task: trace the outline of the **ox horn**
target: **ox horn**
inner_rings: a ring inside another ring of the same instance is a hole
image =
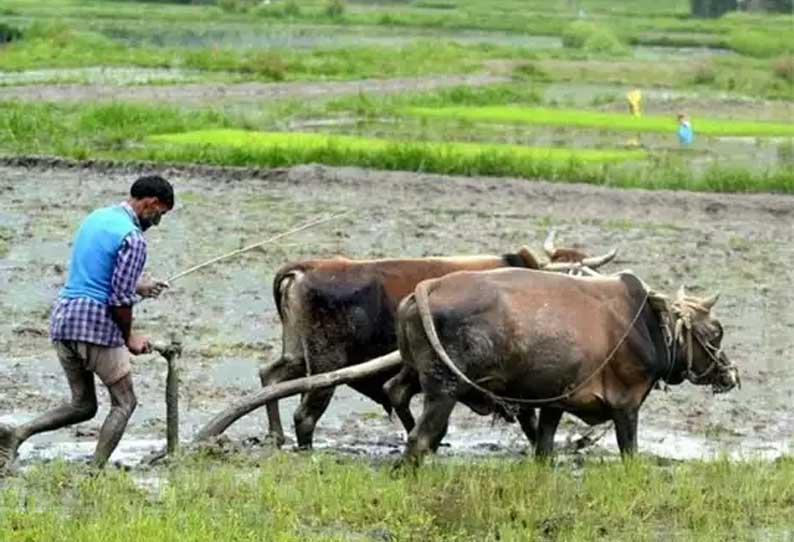
[[[544,239],[543,248],[547,255],[551,258],[553,257],[556,251],[554,244],[554,241],[556,233],[555,229],[550,229],[545,240]]]
[[[706,310],[710,310],[715,305],[719,298],[720,294],[719,291],[713,295],[702,300],[701,304]]]
[[[678,290],[676,296],[678,300],[683,300],[686,296],[685,286],[682,284]]]
[[[541,270],[545,271],[564,272],[582,269],[583,265],[578,262],[556,262],[554,263],[548,263],[542,266]]]
[[[585,258],[581,261],[581,265],[588,267],[592,269],[596,269],[601,266],[609,262],[614,259],[617,253],[617,249],[612,249],[611,251],[603,255],[594,257]]]

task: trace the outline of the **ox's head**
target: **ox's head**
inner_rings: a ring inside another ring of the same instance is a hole
[[[719,294],[704,298],[700,298],[687,295],[682,286],[675,299],[670,303],[670,311],[675,323],[673,338],[675,346],[675,366],[680,374],[672,376],[677,380],[685,378],[694,384],[703,385],[711,385],[715,393],[727,392],[740,384],[737,368],[729,360],[722,349],[723,329],[720,321],[710,312],[717,301]]]
[[[565,247],[559,248],[555,246],[554,240],[557,232],[552,228],[544,241],[543,248],[551,263],[580,263],[590,256],[586,253],[577,249],[569,247]]]
[[[607,263],[613,260],[617,253],[616,248],[605,254],[596,256],[590,256],[586,253],[578,249],[565,247],[559,248],[555,246],[554,241],[556,233],[552,228],[549,232],[544,242],[543,247],[545,252],[549,258],[549,262],[541,266],[542,269],[550,271],[560,271],[575,275],[584,274],[596,274],[595,270]]]

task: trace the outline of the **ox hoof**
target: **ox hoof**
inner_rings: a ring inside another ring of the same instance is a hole
[[[415,474],[418,470],[422,462],[421,458],[410,456],[403,456],[394,463],[391,469],[391,476],[397,477]]]
[[[263,444],[277,448],[281,448],[285,444],[286,440],[284,436],[280,434],[276,433],[269,433],[265,436]]]

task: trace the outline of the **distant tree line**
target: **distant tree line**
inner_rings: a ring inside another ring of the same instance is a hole
[[[719,17],[728,12],[737,10],[738,9],[750,11],[764,11],[786,13],[791,13],[794,9],[794,0],[690,0],[691,14],[698,17],[703,17],[712,18]]]

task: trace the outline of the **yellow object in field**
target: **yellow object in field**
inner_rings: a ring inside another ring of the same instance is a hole
[[[629,112],[634,116],[641,116],[641,107],[642,95],[640,90],[635,88],[629,91],[626,96],[629,104]]]

